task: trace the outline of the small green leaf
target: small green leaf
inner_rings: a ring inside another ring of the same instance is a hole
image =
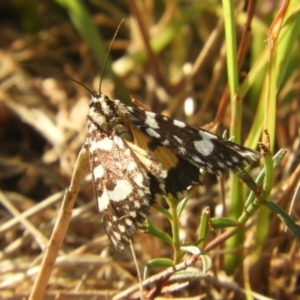
[[[188,194],[188,195],[181,200],[178,204],[177,209],[177,213],[178,217],[180,217],[182,212],[186,205],[186,204],[188,201],[190,197],[191,193]]]
[[[199,244],[200,247],[204,247],[206,238],[210,227],[209,225],[210,219],[210,211],[209,207],[207,207],[203,210],[199,227],[199,240],[201,241]]]
[[[143,277],[144,275],[144,279],[147,278],[147,277],[152,270],[153,268],[157,267],[161,267],[165,268],[173,266],[173,261],[167,258],[157,258],[159,259],[155,259],[151,260],[147,263],[145,267]]]
[[[269,201],[265,203],[266,206],[275,213],[290,230],[299,238],[300,236],[300,226],[296,224],[289,214],[278,205],[275,202]]]
[[[167,210],[163,207],[159,205],[155,204],[154,203],[153,208],[161,213],[167,218],[170,220],[172,220],[173,217],[172,216],[168,210]]]
[[[204,274],[210,269],[212,265],[212,261],[210,256],[206,254],[205,255],[201,255],[201,259],[203,264],[203,266],[202,270]]]
[[[211,218],[210,220],[213,228],[216,229],[232,227],[237,227],[239,224],[240,223],[235,220],[227,218]]]
[[[169,244],[172,246],[173,246],[173,241],[172,237],[167,234],[161,230],[156,227],[152,225],[152,224],[148,219],[148,224],[141,229],[143,229],[147,231],[147,232],[153,236],[155,236],[160,239]]]

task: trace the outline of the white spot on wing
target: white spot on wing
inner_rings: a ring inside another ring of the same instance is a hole
[[[102,165],[101,164],[99,165],[98,166],[94,168],[93,173],[94,173],[94,177],[97,179],[100,178],[102,178],[104,174],[104,169]]]
[[[122,139],[118,136],[115,135],[113,139],[115,144],[121,149],[123,149],[124,145],[124,143]]]
[[[100,213],[101,212],[107,208],[109,204],[110,200],[106,189],[104,189],[102,195],[99,197],[97,197],[97,202]]]
[[[168,173],[167,170],[163,169],[165,170],[162,170],[161,175],[162,178],[166,178]]]
[[[140,197],[143,197],[145,194],[143,190],[139,189],[137,189],[137,192]]]
[[[113,243],[117,248],[118,246],[118,242],[113,235],[110,235],[110,238]]]
[[[186,153],[186,149],[183,147],[179,147],[179,153],[184,154]]]
[[[104,137],[102,140],[94,141],[90,144],[90,151],[92,152],[99,149],[106,151],[110,151],[112,149],[113,145],[113,141],[107,137]]]
[[[226,168],[225,164],[220,161],[217,162],[220,167],[222,168]]]
[[[122,179],[124,180],[117,180],[115,188],[111,191],[107,191],[109,197],[112,201],[116,201],[116,202],[120,201],[125,200],[132,191],[132,186],[129,181]]]
[[[137,172],[133,175],[133,179],[136,184],[141,187],[142,185],[143,187],[143,177],[142,173],[138,172]]]
[[[155,116],[156,114],[152,112],[146,112],[145,115],[146,113],[146,117],[145,124],[146,124],[152,128],[154,129],[158,129],[159,127],[159,126],[156,120],[155,121]]]
[[[151,128],[147,128],[146,131],[151,137],[160,138],[160,134],[156,132],[156,131]]]
[[[131,226],[133,223],[131,219],[127,218],[126,217],[125,222],[128,226]]]
[[[232,155],[231,158],[233,161],[233,162],[237,163],[239,160],[237,157]]]
[[[135,211],[130,211],[129,214],[131,217],[136,218],[137,215]]]
[[[139,209],[141,206],[139,202],[138,201],[134,201],[134,207],[137,209]]]
[[[178,142],[178,143],[182,144],[183,140],[182,142],[182,138],[181,140],[178,136],[175,135],[173,136],[175,140],[176,139]]]
[[[124,153],[124,156],[130,157],[131,155],[130,149],[126,149],[123,153]]]
[[[193,155],[192,158],[193,160],[201,164],[204,164],[204,161],[197,156],[195,155]]]
[[[117,162],[116,160],[115,165],[118,169],[122,169],[123,167],[122,163],[118,161]]]
[[[183,122],[177,120],[173,120],[173,124],[177,126],[182,128],[186,127],[186,124]]]
[[[126,229],[124,225],[120,224],[118,224],[118,229],[119,227],[120,232],[125,232]]]
[[[214,145],[211,140],[216,138],[218,137],[214,135],[209,133],[210,132],[202,131],[200,129],[199,133],[202,138],[202,140],[194,141],[194,145],[198,152],[205,156],[206,156],[210,155],[213,151],[214,149]]]
[[[217,137],[217,136],[210,133],[206,131],[200,130],[199,131],[200,136],[202,136],[202,138],[207,140],[212,139],[216,139]]]
[[[255,160],[259,158],[260,158],[260,154],[259,153],[245,150],[244,152],[243,150],[243,155],[248,157],[253,160]]]
[[[121,239],[121,236],[118,232],[114,231],[113,230],[113,234],[118,241],[122,240]]]
[[[202,140],[194,141],[194,145],[198,152],[202,154],[203,156],[207,156],[211,154],[212,153],[214,149],[214,144],[209,140],[211,139],[204,139]]]
[[[137,164],[133,161],[129,163],[127,167],[127,171],[131,172],[137,168]]]

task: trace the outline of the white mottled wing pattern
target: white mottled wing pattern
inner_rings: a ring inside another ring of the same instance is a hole
[[[132,153],[131,149],[126,144],[119,136],[113,134],[109,136],[99,130],[93,122],[88,121],[89,132],[88,137],[90,167],[92,171],[93,183],[97,202],[103,224],[106,232],[117,250],[122,250],[134,234],[136,228],[143,225],[148,215],[150,200],[149,179],[145,169],[136,157]]]

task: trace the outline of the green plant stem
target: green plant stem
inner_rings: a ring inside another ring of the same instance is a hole
[[[170,208],[170,210],[172,217],[170,220],[171,224],[172,232],[173,243],[174,255],[173,261],[174,265],[178,264],[182,258],[182,254],[180,248],[179,228],[179,223],[178,212],[177,207],[179,202],[173,199],[170,199],[166,197],[165,198]]]
[[[242,101],[237,97],[238,83],[237,44],[236,43],[235,16],[234,5],[232,1],[223,0],[223,4],[225,25],[226,46],[227,52],[227,59],[228,79],[230,92],[231,112],[231,117],[230,136],[234,137],[234,142],[240,143],[242,110]],[[242,185],[238,177],[232,174],[230,177],[231,197],[230,195],[231,203],[229,217],[236,220],[241,214],[243,209],[243,203],[239,200],[243,198]],[[243,257],[240,255],[234,254],[234,255],[225,255],[224,265],[225,269],[228,274],[232,273]],[[243,232],[241,229],[235,236],[226,242],[226,248],[229,250],[240,246],[243,242]]]

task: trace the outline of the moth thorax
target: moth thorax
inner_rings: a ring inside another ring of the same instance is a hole
[[[133,142],[133,136],[130,129],[125,125],[122,123],[115,123],[113,126],[115,133],[123,139],[127,141]]]

